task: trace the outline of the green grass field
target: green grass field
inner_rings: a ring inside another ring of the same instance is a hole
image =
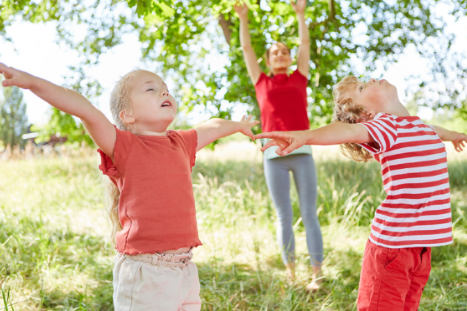
[[[198,265],[202,289],[203,310],[355,310],[360,269],[364,246],[369,234],[369,226],[375,209],[384,196],[378,162],[356,163],[335,156],[336,149],[319,149],[316,154],[319,182],[318,212],[322,227],[325,250],[324,272],[325,278],[322,290],[313,295],[303,290],[310,277],[304,231],[300,218],[297,195],[293,189],[297,254],[297,282],[292,286],[288,285],[275,237],[275,214],[266,187],[259,153],[237,147],[231,150],[221,144],[215,152],[202,151],[193,172],[194,193],[197,204],[200,237],[204,245],[195,250],[194,262]],[[115,251],[108,244],[108,225],[105,218],[102,176],[97,168],[98,157],[96,152],[85,156],[0,162],[0,277],[3,299],[0,309],[9,310],[112,310],[112,270]],[[423,295],[420,310],[467,310],[467,155],[450,156],[449,170],[451,179],[454,232],[454,245],[433,248],[432,273]]]

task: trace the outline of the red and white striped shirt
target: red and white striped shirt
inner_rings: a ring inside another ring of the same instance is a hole
[[[453,242],[450,200],[450,190],[445,146],[432,127],[425,124],[417,116],[400,117],[388,114],[378,113],[373,120],[361,124],[366,127],[376,143],[361,144],[365,149],[372,153],[381,166],[384,189],[387,194],[386,198],[377,209],[371,227],[370,240],[375,244],[388,248],[427,247],[446,245]]]

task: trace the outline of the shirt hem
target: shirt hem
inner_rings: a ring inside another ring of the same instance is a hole
[[[369,236],[369,240],[374,244],[382,247],[394,249],[407,248],[426,247],[432,247],[445,246],[451,244],[453,244],[453,240],[449,241],[450,242],[439,243],[429,244],[425,243],[401,245],[396,245],[398,246],[392,245],[388,245],[378,242],[375,241],[370,237]]]
[[[199,241],[199,242],[192,244],[193,245],[188,244],[184,244],[180,246],[179,245],[167,247],[159,249],[147,250],[138,250],[130,251],[124,250],[122,251],[117,248],[117,252],[121,254],[131,255],[148,254],[162,253],[169,250],[176,250],[185,247],[192,247],[192,248],[204,245]]]

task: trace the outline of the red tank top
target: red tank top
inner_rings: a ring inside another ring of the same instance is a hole
[[[261,122],[263,132],[278,131],[283,131],[306,130],[310,128],[307,110],[307,95],[306,91],[307,85],[307,78],[301,74],[297,69],[289,76],[286,74],[280,74],[276,75],[271,78],[262,73],[258,81],[255,86],[256,94],[261,114]]]

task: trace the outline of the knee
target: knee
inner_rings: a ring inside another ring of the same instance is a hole
[[[308,210],[301,213],[302,215],[302,220],[304,224],[306,227],[311,226],[319,226],[319,222],[318,218],[316,214],[316,211],[312,210]]]
[[[293,218],[293,213],[291,209],[292,208],[288,208],[280,209],[278,207],[277,212],[277,216],[279,221],[282,222],[291,222]]]

